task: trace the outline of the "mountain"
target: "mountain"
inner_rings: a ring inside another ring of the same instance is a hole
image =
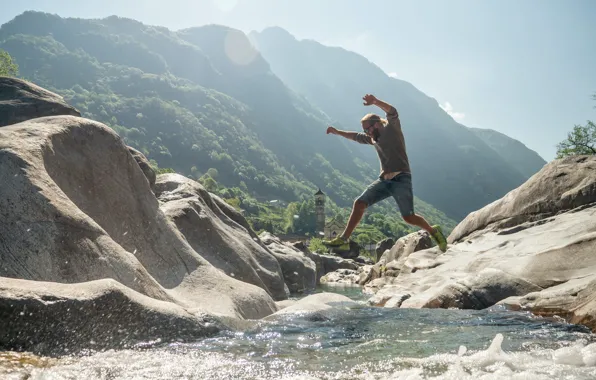
[[[523,176],[529,178],[542,169],[546,162],[538,153],[526,147],[523,143],[497,131],[489,129],[473,128],[468,128],[480,138],[506,161],[512,166],[518,169]]]
[[[341,141],[325,135],[328,116],[301,95],[287,87],[272,71],[269,64],[252,45],[244,33],[224,26],[210,25],[174,32],[162,27],[146,25],[134,20],[113,16],[102,19],[63,18],[51,14],[27,11],[0,27],[0,47],[14,57],[24,78],[61,95],[85,117],[103,122],[117,132],[127,144],[139,150],[163,168],[170,168],[196,179],[211,176],[221,185],[249,190],[263,198],[291,201],[311,199],[319,187],[327,194],[330,215],[349,208],[364,186],[376,176],[378,164],[366,162],[366,153],[350,141]],[[416,208],[434,221],[453,227],[455,222],[426,202],[415,198]],[[394,205],[388,203],[375,206],[372,211],[398,217]]]
[[[395,106],[399,112],[413,173],[414,190],[417,195],[455,219],[461,219],[469,213],[501,197],[507,192],[523,183],[528,177],[528,170],[516,167],[517,161],[506,160],[474,132],[453,120],[439,105],[437,101],[418,90],[410,83],[390,77],[374,64],[362,56],[338,47],[330,47],[311,40],[299,41],[286,31],[276,26],[248,35],[271,66],[272,71],[290,87],[323,110],[342,129],[361,130],[359,121],[365,113],[380,111],[364,107],[361,99],[364,94],[371,93]],[[354,147],[366,156],[365,162],[378,169],[376,154],[373,148],[366,146]],[[340,142],[334,141],[329,143],[329,147]]]

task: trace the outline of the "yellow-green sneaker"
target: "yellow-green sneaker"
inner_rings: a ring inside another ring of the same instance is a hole
[[[440,226],[438,225],[433,225],[432,227],[435,231],[436,232],[432,234],[432,236],[436,242],[442,252],[445,252],[447,249],[447,242],[445,237]]]
[[[322,244],[331,248],[335,248],[339,250],[348,250],[350,249],[349,242],[342,237],[340,236],[339,236],[335,238],[329,241],[330,240],[324,240],[323,239]]]

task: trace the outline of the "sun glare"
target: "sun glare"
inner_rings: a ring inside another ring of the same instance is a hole
[[[220,10],[224,12],[228,12],[232,10],[237,6],[238,0],[212,0],[216,7],[220,9]]]
[[[237,30],[230,30],[225,39],[225,52],[229,59],[234,63],[238,65],[248,65],[254,60],[257,55],[257,51],[245,34]]]

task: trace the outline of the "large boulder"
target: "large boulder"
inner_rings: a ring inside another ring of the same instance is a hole
[[[375,248],[376,258],[376,263],[380,260],[382,256],[385,252],[393,247],[396,241],[392,238],[387,238],[378,242],[377,243]]]
[[[415,252],[433,247],[433,243],[429,234],[425,231],[418,231],[399,238],[390,249],[386,249],[373,267],[361,273],[361,277],[358,283],[361,285],[367,285],[371,282],[385,276],[392,277],[396,277],[405,268],[404,264],[411,253]],[[368,287],[367,291],[371,290],[375,291],[384,285],[391,282],[391,280],[387,281],[383,281]],[[435,248],[436,254],[441,252]]]
[[[433,242],[427,231],[419,231],[417,232],[411,233],[398,239],[397,241],[388,251],[386,250],[380,258],[378,263],[385,264],[397,260],[404,259],[414,252],[433,247]]]
[[[44,89],[32,83],[20,79],[0,76],[0,127],[9,125],[40,117],[48,116],[65,115],[80,116],[80,114],[76,109],[65,103],[62,97],[54,93]]]
[[[0,331],[0,350],[22,350],[44,355],[65,355],[84,348],[99,350],[111,348],[130,348],[136,344],[158,339],[164,343],[174,341],[193,341],[217,333],[222,327],[218,321],[198,310],[186,309],[174,303],[162,301],[141,294],[110,279],[105,279],[75,284],[66,284],[5,278],[0,278],[0,320],[2,324]]]
[[[188,309],[199,308],[210,314],[228,318],[260,318],[274,312],[277,308],[272,298],[264,288],[232,278],[213,266],[197,253],[161,208],[145,176],[119,136],[103,124],[75,116],[54,116],[39,118],[0,128],[0,255],[0,276],[30,280],[70,284],[110,278],[142,294],[157,300],[172,302]]]
[[[259,239],[263,242],[280,264],[283,274],[283,278],[291,293],[307,293],[315,290],[317,283],[317,268],[315,262],[299,250],[288,243],[283,243],[280,239],[268,232],[264,232],[259,235]]]
[[[448,238],[449,243],[459,242],[465,238],[474,236],[486,229],[491,230],[499,230],[520,225],[526,222],[531,222],[545,219],[558,213],[570,210],[583,205],[596,202],[596,155],[592,156],[571,156],[551,162],[522,185],[506,194],[503,198],[497,200],[477,211],[470,213],[452,232]]]
[[[279,264],[275,257],[265,248],[252,238],[248,230],[227,215],[231,212],[223,206],[224,201],[216,202],[217,196],[209,193],[202,185],[197,182],[179,174],[171,173],[159,175],[155,186],[157,195],[164,213],[176,226],[195,252],[215,267],[221,270],[227,275],[248,283],[258,286],[268,291],[275,300],[279,300],[287,298],[284,285],[284,278]]]
[[[147,179],[152,190],[153,190],[155,185],[156,179],[156,173],[149,161],[142,152],[139,151],[132,147],[128,146],[127,148],[141,169]]]
[[[518,296],[584,277],[596,271],[596,257],[593,253],[596,248],[596,206],[570,211],[551,218],[547,221],[536,222],[514,232],[507,230],[487,233],[454,245],[446,253],[438,255],[434,252],[435,248],[414,252],[401,262],[398,277],[383,277],[385,287],[380,287],[378,299],[388,300],[393,296],[399,298],[408,295],[407,299],[401,303],[401,307],[456,307],[481,309],[492,305],[507,297]]]

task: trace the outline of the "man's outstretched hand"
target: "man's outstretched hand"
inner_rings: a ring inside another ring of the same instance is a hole
[[[329,134],[337,134],[337,132],[338,130],[332,126],[329,126],[327,129],[326,133]]]
[[[366,106],[372,105],[376,104],[377,100],[377,99],[374,95],[370,94],[366,94],[363,98],[364,102],[363,104]]]

